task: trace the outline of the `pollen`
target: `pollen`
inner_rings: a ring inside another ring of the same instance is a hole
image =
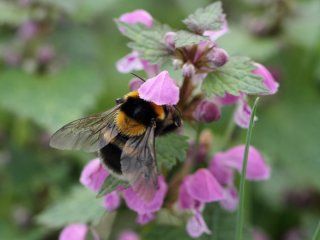
[[[129,137],[139,136],[143,134],[146,130],[146,127],[133,119],[127,116],[124,112],[120,111],[119,111],[115,119],[118,130],[123,134]]]

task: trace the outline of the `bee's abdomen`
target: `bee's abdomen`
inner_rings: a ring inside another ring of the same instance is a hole
[[[104,147],[99,151],[100,155],[100,157],[105,166],[114,173],[121,175],[122,174],[120,161],[122,150],[116,145],[112,143],[110,143]]]

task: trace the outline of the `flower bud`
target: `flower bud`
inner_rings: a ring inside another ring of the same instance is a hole
[[[183,63],[183,61],[179,59],[174,59],[172,62],[174,69],[176,69],[176,70],[182,67]]]
[[[140,79],[138,78],[134,78],[130,80],[129,85],[129,89],[132,91],[136,91],[144,82]]]
[[[174,32],[168,32],[165,34],[164,41],[167,47],[171,50],[173,50],[175,47],[175,43],[176,33]]]
[[[194,118],[198,121],[208,123],[215,121],[216,121],[220,118],[221,114],[221,112],[219,106],[213,102],[208,100],[203,100],[203,101],[199,103],[194,113]]]
[[[217,68],[222,66],[227,63],[229,57],[227,52],[224,49],[220,48],[213,48],[207,55],[207,57],[208,65],[213,68]]]
[[[195,73],[195,69],[194,65],[188,62],[186,63],[182,66],[182,73],[184,77],[191,78]]]

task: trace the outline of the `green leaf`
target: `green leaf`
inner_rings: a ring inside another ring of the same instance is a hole
[[[164,42],[164,37],[166,32],[173,31],[167,25],[163,25],[155,22],[151,30],[144,25],[140,24],[129,24],[116,20],[116,25],[117,23],[118,28],[123,29],[123,34],[134,41],[130,43],[129,42],[128,46],[133,49],[141,53],[143,58],[149,60],[152,64],[162,63],[169,54],[167,50],[166,51],[166,46]]]
[[[109,175],[104,182],[102,186],[97,195],[97,198],[101,197],[117,189],[117,187],[122,186],[126,188],[130,186],[128,182],[124,181],[121,180],[111,175]]]
[[[22,71],[10,69],[0,73],[0,106],[14,113],[20,117],[30,119],[52,132],[56,130],[63,125],[82,116],[87,109],[93,106],[98,95],[101,92],[103,84],[102,78],[99,77],[95,69],[81,67],[70,66],[60,72],[46,75],[36,75],[28,74]]]
[[[220,30],[222,27],[223,20],[225,16],[223,13],[222,9],[221,2],[216,2],[204,8],[200,8],[196,10],[193,14],[190,15],[184,20],[183,21],[190,30],[197,33],[201,33],[206,30]]]
[[[207,37],[196,34],[186,31],[181,30],[181,31],[176,32],[175,43],[175,47],[178,48],[179,48],[191,45],[197,44],[202,41],[206,41],[210,39]]]
[[[78,186],[73,188],[70,194],[59,200],[52,205],[47,208],[44,212],[37,216],[37,222],[41,224],[45,225],[49,227],[62,227],[72,223],[84,223],[95,222],[96,220],[101,218],[104,213],[104,209],[102,208],[102,204],[100,199],[96,199],[93,193],[83,187]]]
[[[223,66],[215,71],[209,74],[207,78],[203,82],[202,86],[202,90],[208,95],[214,95],[223,96],[226,92],[230,94],[238,96],[241,92],[249,94],[258,94],[267,93],[267,89],[262,82],[262,78],[252,73],[252,71],[256,68],[250,59],[246,57],[231,57],[227,63]]]
[[[188,147],[187,137],[175,134],[170,134],[163,136],[156,139],[156,153],[157,161],[159,166],[162,165],[166,167],[167,169],[171,169],[179,160],[181,162],[185,160]]]

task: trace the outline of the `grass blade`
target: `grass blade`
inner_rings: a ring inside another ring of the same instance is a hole
[[[245,183],[245,179],[247,167],[248,155],[249,148],[254,124],[254,120],[257,104],[260,98],[256,98],[252,110],[252,112],[250,120],[250,124],[247,132],[246,139],[244,157],[242,166],[242,170],[240,182],[240,191],[239,196],[240,194],[239,204],[239,208],[237,214],[236,232],[235,239],[238,240],[242,240],[243,231],[244,219],[244,213]]]

